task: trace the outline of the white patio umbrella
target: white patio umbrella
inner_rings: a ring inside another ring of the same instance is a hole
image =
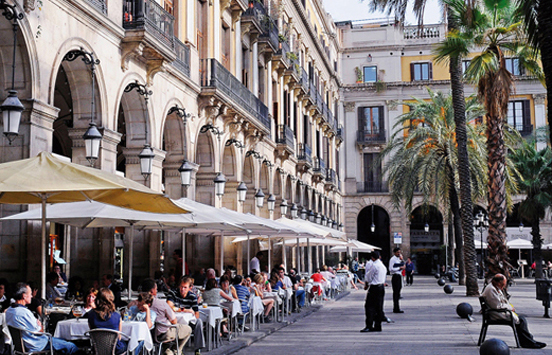
[[[352,252],[363,252],[367,253],[376,250],[381,250],[381,248],[359,241],[355,239],[349,239],[345,246],[335,246],[330,249],[330,252],[333,253],[348,252],[349,249]]]
[[[216,215],[197,212],[182,214],[150,213],[128,209],[94,201],[81,201],[83,202],[63,203],[55,204],[46,206],[47,221],[83,228],[124,227],[130,227],[129,238],[129,260],[128,281],[129,297],[132,288],[133,260],[133,250],[134,228],[159,229],[192,229],[197,228],[201,230],[223,231],[245,233],[244,228],[219,219]],[[3,218],[0,220],[38,220],[42,218],[40,209],[35,209]],[[183,262],[183,270],[185,267]]]
[[[506,245],[511,249],[533,249],[533,245],[531,241],[519,238],[517,238],[510,241],[507,241]]]
[[[552,249],[552,243],[548,243],[550,244],[542,245],[542,249]]]
[[[0,204],[41,204],[42,229],[41,234],[41,296],[45,299],[46,269],[46,204],[94,200],[143,211],[163,213],[186,213],[187,211],[175,205],[164,195],[134,181],[100,170],[60,160],[48,152],[41,152],[36,157],[0,164]]]

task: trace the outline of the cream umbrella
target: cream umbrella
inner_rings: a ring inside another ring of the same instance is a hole
[[[187,213],[188,211],[176,205],[168,198],[162,194],[131,180],[107,172],[60,160],[47,152],[41,152],[36,157],[0,164],[0,204],[42,204],[41,217],[42,222],[41,243],[41,295],[45,299],[46,269],[46,203],[52,203],[87,201],[93,200],[142,211],[165,213]]]
[[[371,252],[375,250],[380,250],[381,248],[359,241],[355,239],[349,239],[346,245],[342,246],[335,246],[329,249],[331,253],[349,252],[349,250],[352,252],[362,252],[366,253]]]

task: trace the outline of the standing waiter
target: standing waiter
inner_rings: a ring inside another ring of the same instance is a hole
[[[385,290],[384,289],[386,278],[387,270],[381,261],[379,253],[374,250],[371,254],[372,265],[366,276],[364,289],[368,291],[365,302],[365,313],[366,321],[365,328],[359,332],[382,332],[381,324],[383,317],[383,306]]]
[[[402,270],[405,269],[405,264],[401,252],[400,248],[397,247],[393,249],[394,256],[390,259],[389,264],[389,269],[392,276],[393,302],[393,313],[405,313],[400,308],[399,302],[401,289],[402,289]]]

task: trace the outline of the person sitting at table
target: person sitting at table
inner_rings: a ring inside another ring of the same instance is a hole
[[[60,292],[56,287],[58,284],[58,278],[59,278],[58,274],[54,272],[51,272],[47,274],[46,295],[46,299],[51,300],[58,298],[63,298],[63,296]]]
[[[172,307],[179,306],[182,313],[190,313],[195,315],[195,319],[193,319],[188,323],[192,329],[194,337],[194,347],[196,355],[200,354],[200,349],[205,347],[205,340],[203,334],[203,323],[199,313],[198,298],[191,290],[193,286],[193,281],[190,277],[183,276],[180,283],[179,292],[170,292],[167,298],[167,302],[171,308]]]
[[[292,281],[290,277],[285,274],[285,269],[283,264],[278,268],[280,278],[286,289],[292,290],[298,303],[297,308],[293,301],[291,307],[298,310],[304,306],[305,300],[305,292],[303,289],[299,289],[299,285],[296,286]]]
[[[0,313],[5,312],[9,307],[11,302],[10,298],[7,293],[9,284],[6,278],[0,278]]]
[[[177,324],[178,320],[172,307],[166,302],[157,297],[157,285],[153,279],[145,279],[141,284],[142,291],[151,293],[154,297],[150,309],[155,312],[157,317],[156,322],[156,336],[160,341],[173,340],[178,337],[178,344],[179,346],[178,353],[181,354],[183,349],[191,334],[192,330],[190,326],[186,324]],[[173,355],[173,351],[168,347],[165,351],[165,355]],[[169,327],[169,323],[177,326],[175,327]]]
[[[272,290],[277,292],[281,289],[285,289],[285,287],[281,279],[279,274],[279,270],[277,268],[273,268],[271,272],[269,282]]]
[[[39,320],[42,315],[42,309],[43,301],[38,295],[38,288],[35,287],[34,283],[30,282],[28,284],[32,291],[32,297],[31,302],[27,307],[35,316]]]
[[[155,311],[152,311],[150,308],[153,302],[154,298],[152,294],[148,292],[141,292],[138,296],[137,303],[128,309],[131,321],[143,321],[147,323],[149,329],[153,329],[155,325],[156,315]]]
[[[116,311],[113,292],[107,288],[101,288],[95,300],[96,308],[87,313],[88,323],[90,329],[109,329],[117,331],[122,331],[122,324],[121,315]],[[125,341],[118,339],[115,351],[116,355],[126,352],[128,347],[128,341]],[[143,347],[143,340],[142,342],[141,341]]]
[[[216,279],[208,279],[205,290],[202,295],[203,299],[203,302],[209,305],[218,305],[222,302],[231,302],[235,299],[230,295],[229,295],[224,291],[218,287]]]
[[[483,291],[481,295],[485,300],[490,309],[506,309],[510,310],[515,322],[520,344],[524,348],[529,348],[540,349],[546,347],[546,343],[539,342],[533,339],[533,335],[529,332],[526,318],[515,313],[515,309],[510,303],[504,293],[504,289],[507,284],[507,280],[505,276],[501,274],[496,274],[491,281]],[[494,312],[491,316],[492,319],[502,320],[510,320],[510,313]]]
[[[112,275],[110,274],[103,274],[102,277],[102,283],[103,287],[108,288],[114,295],[114,301],[115,307],[119,308],[122,307],[126,306],[126,302],[121,301],[121,290],[120,286],[116,283],[115,283]]]
[[[157,285],[158,292],[166,292],[170,291],[170,289],[167,284],[166,281],[165,276],[164,278],[163,273],[161,270],[157,270],[154,274],[154,278]]]
[[[96,306],[95,302],[98,292],[99,291],[94,288],[90,288],[86,294],[85,299],[85,304],[83,308],[85,314],[86,314],[93,309],[97,307]]]
[[[228,296],[233,299],[237,299],[237,296],[234,289],[230,284],[230,279],[226,276],[223,275],[220,279],[220,286],[222,291]]]
[[[56,273],[58,276],[58,284],[64,285],[67,284],[68,280],[67,276],[62,270],[61,272],[61,267],[59,264],[55,264],[52,271]]]
[[[292,284],[292,287],[296,295],[297,304],[292,304],[293,310],[299,313],[304,306],[306,297],[306,291],[305,293],[303,282],[301,278],[297,273],[297,269],[291,268],[289,274],[289,278]]]
[[[84,284],[84,280],[79,276],[74,276],[69,279],[66,295],[65,293],[65,299],[68,300],[74,299],[75,300],[82,301],[84,298],[84,292],[83,288]]]
[[[319,296],[323,296],[324,300],[328,300],[325,297],[324,287],[323,287],[325,282],[327,282],[327,281],[320,272],[320,268],[317,268],[315,273],[311,276],[311,280],[312,278],[314,286],[311,292],[312,292],[311,297],[314,296],[314,292],[316,292],[315,288],[316,286],[317,287],[317,291]]]
[[[233,287],[236,293],[237,299],[239,299],[241,303],[242,312],[245,314],[245,313],[249,312],[249,302],[250,294],[249,289],[245,286],[243,284],[243,278],[241,275],[237,275],[233,280]]]
[[[32,289],[27,283],[18,283],[13,297],[15,302],[6,312],[6,325],[16,328],[36,332],[43,332],[43,327],[40,321],[34,317],[32,313],[26,306],[31,303],[32,295]],[[49,349],[49,338],[45,335],[34,335],[28,332],[22,331],[22,338],[27,352],[35,352]],[[52,336],[51,340],[53,348],[58,352],[65,355],[69,355],[74,354],[78,351],[78,347],[72,343]]]
[[[260,297],[264,306],[264,318],[265,322],[271,322],[272,320],[270,316],[270,313],[273,307],[275,302],[273,298],[265,298],[264,293],[266,291],[266,287],[263,276],[260,274],[256,274],[253,279],[254,283],[253,287],[255,291],[256,296]]]

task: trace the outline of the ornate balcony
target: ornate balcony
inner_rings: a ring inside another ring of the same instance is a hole
[[[297,148],[298,168],[304,171],[306,171],[311,168],[312,168],[313,164],[312,157],[312,152],[310,146],[304,143],[298,143]]]
[[[325,183],[325,189],[329,191],[329,190],[333,190],[337,188],[338,187],[337,182],[337,175],[335,170],[333,169],[327,169]]]
[[[259,37],[259,43],[266,44],[268,49],[275,53],[279,50],[280,46],[278,45],[280,44],[278,36],[279,34],[278,27],[272,18],[267,14],[261,19],[262,31]]]
[[[357,182],[357,193],[381,193],[385,192],[385,193],[389,192],[389,189],[387,181],[364,181],[362,182]]]
[[[278,49],[272,58],[274,63],[276,67],[283,67],[284,70],[288,69],[290,65],[290,60],[288,56],[288,53],[292,53],[289,46],[289,43],[285,41],[281,41],[278,45]]]
[[[313,178],[319,181],[323,180],[327,177],[326,174],[326,165],[324,160],[316,156],[313,160]]]
[[[281,156],[287,157],[295,152],[295,137],[293,132],[289,126],[285,125],[278,125],[276,144],[277,142],[277,148]]]
[[[202,90],[201,95],[207,96],[214,95],[230,108],[235,111],[251,119],[258,128],[262,129],[268,134],[271,130],[271,122],[267,106],[259,99],[221,64],[215,59],[201,59],[200,64],[201,82]]]
[[[249,25],[249,29],[250,33],[259,35],[263,33],[264,28],[263,24],[263,20],[267,17],[267,13],[266,9],[262,3],[254,0],[250,0],[248,6],[247,10],[243,13],[241,17],[241,21],[242,25]]]
[[[177,57],[175,52],[174,17],[166,11],[156,1],[134,0],[128,0],[123,3],[123,27],[126,31],[122,44],[123,56],[122,54],[123,67],[128,69],[128,63],[131,57],[136,56],[142,57],[148,64],[148,81],[157,72],[165,62],[171,62],[175,61]]]
[[[179,40],[180,39],[175,38],[174,40],[175,44],[176,60],[173,62],[171,64],[185,75],[190,78],[190,48]]]
[[[301,77],[300,79],[301,87],[304,93],[307,94],[309,93],[310,85],[310,84],[307,73],[306,72],[302,67],[301,69]]]
[[[357,144],[361,147],[368,145],[375,144],[385,144],[387,140],[386,137],[386,130],[374,130],[370,131],[366,130],[357,130]]]

